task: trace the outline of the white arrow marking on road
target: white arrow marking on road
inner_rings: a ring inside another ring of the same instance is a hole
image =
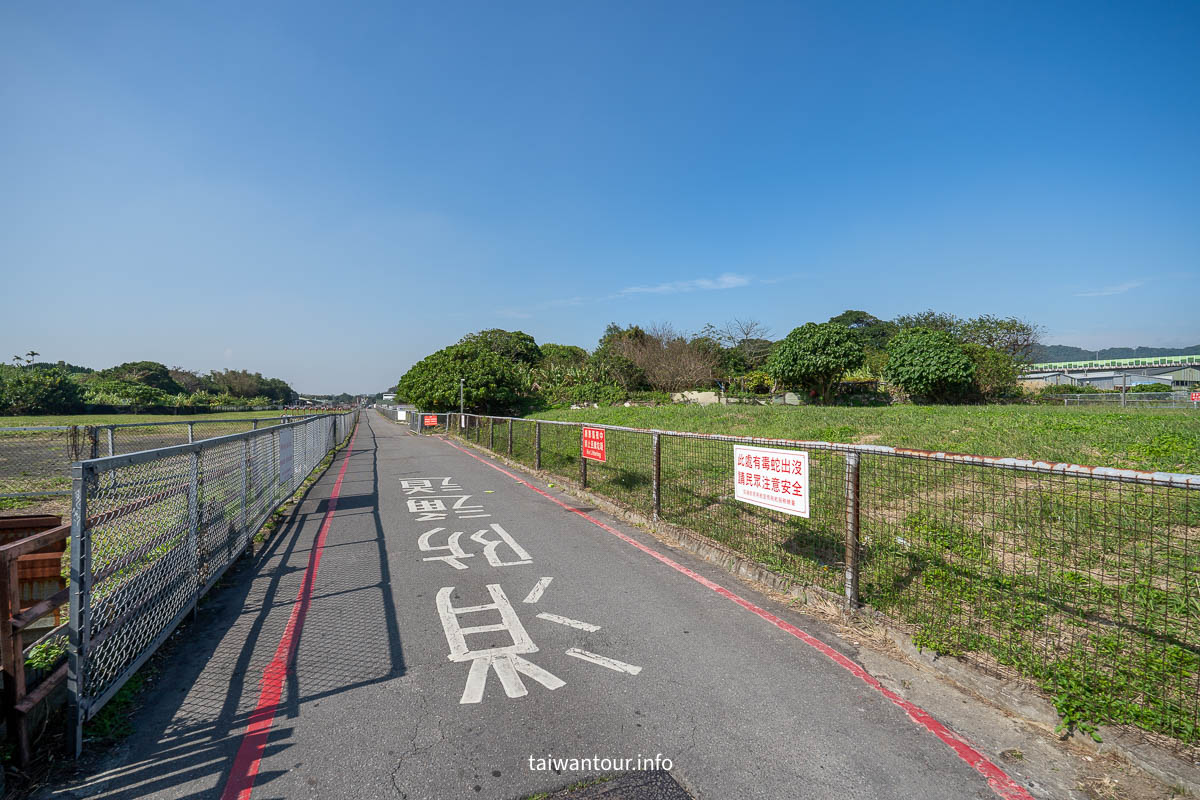
[[[594,632],[600,630],[600,626],[554,614],[548,613],[539,613],[536,617],[549,621],[590,632]]]
[[[566,651],[566,655],[581,659],[607,668],[615,671],[624,672],[635,676],[641,672],[642,667],[628,664],[618,660],[596,654],[577,648],[571,648]]]
[[[541,597],[543,593],[553,579],[552,577],[542,577],[536,584],[523,601],[524,603],[531,604],[536,603]]]

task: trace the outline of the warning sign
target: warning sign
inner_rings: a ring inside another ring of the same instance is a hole
[[[602,462],[606,462],[606,453],[605,430],[601,428],[586,427],[582,428],[581,452],[584,458]]]
[[[809,517],[809,457],[808,452],[734,445],[735,467],[735,499],[748,503],[802,517]]]
[[[1200,402],[1200,392],[1191,392],[1190,397],[1192,402]]]
[[[437,415],[425,415],[423,421],[423,427],[436,427],[438,424],[438,419]]]

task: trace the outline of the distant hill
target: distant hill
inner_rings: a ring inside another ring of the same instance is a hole
[[[1149,358],[1163,356],[1179,356],[1200,354],[1200,344],[1184,348],[1120,347],[1101,349],[1099,351],[1064,345],[1042,345],[1034,354],[1034,363],[1043,363],[1075,361],[1137,358]]]

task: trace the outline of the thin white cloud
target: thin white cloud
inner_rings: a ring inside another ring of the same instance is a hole
[[[616,293],[615,297],[623,297],[640,294],[672,294],[699,291],[721,290],[737,288],[749,285],[750,281],[749,277],[733,273],[724,273],[716,278],[700,278],[691,280],[668,282],[650,286],[634,286],[625,288]]]
[[[1113,286],[1076,293],[1074,297],[1097,297],[1117,295],[1122,294],[1143,285],[1144,281],[1132,281]]]

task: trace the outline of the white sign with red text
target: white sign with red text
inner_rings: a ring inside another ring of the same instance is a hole
[[[807,452],[735,445],[734,449],[735,463],[735,498],[740,501],[797,516],[809,518],[809,457]]]

